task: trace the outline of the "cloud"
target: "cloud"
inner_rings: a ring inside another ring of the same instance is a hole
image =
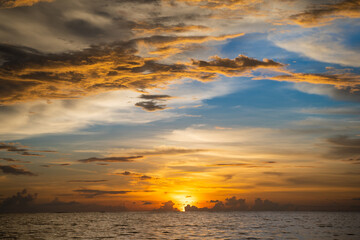
[[[176,212],[180,211],[176,208],[174,208],[175,203],[172,202],[172,201],[168,201],[161,204],[164,204],[158,209],[154,209],[155,211],[166,212]]]
[[[79,160],[77,161],[85,163],[96,162],[133,162],[135,160],[143,158],[143,156],[128,156],[126,157],[115,157],[99,158],[95,157],[84,159]]]
[[[343,35],[350,35],[345,30],[331,29],[331,26],[324,29],[319,29],[312,31],[301,30],[284,33],[274,32],[269,35],[269,39],[274,42],[277,46],[290,52],[294,52],[315,60],[322,62],[339,64],[345,66],[360,67],[359,51],[355,46],[351,47],[351,44],[346,44],[347,39],[334,38],[334,35],[340,36]]]
[[[137,150],[137,149],[132,150],[134,149],[129,150],[129,154],[133,154],[145,156],[154,156],[179,155],[194,154],[209,151],[209,149],[186,148],[182,147],[168,146],[158,146],[160,147],[156,147],[153,149],[141,149]]]
[[[314,5],[312,8],[300,13],[290,16],[290,20],[291,20],[295,23],[305,27],[312,27],[325,25],[336,19],[343,18],[360,18],[360,0],[345,0],[340,2],[332,4],[322,4]]]
[[[353,160],[349,162],[354,162],[355,159],[360,158],[360,138],[356,137],[353,137],[342,135],[338,136],[336,136],[329,138],[325,139],[330,145],[330,150],[328,154],[327,152],[327,156],[334,158],[350,158]]]
[[[0,160],[3,160],[8,162],[12,162],[27,163],[32,163],[29,161],[24,161],[11,158],[1,158],[0,156]]]
[[[27,170],[20,168],[16,165],[0,165],[0,169],[4,174],[17,175],[35,176],[37,176],[37,175]]]
[[[0,212],[22,212],[28,210],[30,206],[34,201],[37,197],[37,194],[28,194],[26,189],[24,189],[24,190],[10,197],[4,199],[2,203],[0,205]]]
[[[283,64],[276,62],[272,60],[265,59],[262,61],[242,55],[237,56],[234,60],[226,58],[221,58],[217,56],[212,57],[213,60],[209,61],[196,60],[192,60],[192,65],[196,67],[196,71],[201,71],[211,73],[215,73],[220,74],[231,77],[234,76],[239,76],[245,74],[243,73],[255,70],[259,68],[272,68],[276,69],[284,66]]]
[[[145,175],[144,175],[140,177],[140,180],[148,180],[152,179],[152,177]]]
[[[155,111],[162,110],[166,109],[166,105],[164,104],[158,104],[158,102],[154,101],[143,101],[136,103],[135,106],[140,107],[145,110],[151,112]]]
[[[147,94],[143,94],[138,97],[143,99],[150,100],[165,100],[173,98],[171,97],[173,96],[165,95],[155,95]]]
[[[85,189],[76,189],[78,190],[73,190],[74,192],[79,193],[83,195],[88,198],[91,198],[102,195],[121,195],[126,194],[133,191],[107,191],[103,190]]]
[[[19,145],[18,143],[8,143],[0,142],[0,150],[5,150],[9,152],[14,152],[23,156],[43,156],[43,155],[29,152],[30,150]],[[33,152],[39,152],[50,153],[54,153],[57,151],[43,150],[31,150]]]
[[[247,204],[245,199],[236,199],[236,198],[234,195],[233,197],[225,199],[225,206],[230,210],[247,210],[248,208]]]
[[[280,75],[266,78],[277,81],[285,81],[299,83],[304,82],[314,84],[327,84],[332,85],[338,88],[348,88],[355,91],[360,91],[360,75],[350,73],[338,74],[317,74],[297,73],[293,73],[288,75]]]
[[[118,42],[106,45],[95,45],[81,51],[57,54],[44,54],[32,49],[2,44],[0,49],[6,61],[0,68],[0,84],[2,91],[0,102],[4,104],[40,99],[71,99],[113,90],[128,89],[135,91],[154,88],[168,84],[172,81],[178,79],[189,78],[200,81],[207,81],[212,80],[216,77],[216,73],[227,75],[238,76],[244,71],[267,67],[279,67],[283,65],[270,60],[259,61],[242,55],[233,60],[216,57],[211,62],[193,60],[192,64],[185,63],[163,64],[150,59],[137,56],[136,43],[141,40],[137,39],[129,42]],[[170,44],[174,42],[190,41],[191,37],[184,37],[180,39],[172,37],[158,37],[154,39],[141,39],[149,45]],[[142,103],[142,105],[154,106],[153,101]],[[201,36],[194,39],[203,39]]]
[[[50,2],[54,0],[2,0],[0,3],[0,8],[11,8],[27,6],[31,6],[39,2]]]
[[[70,180],[67,182],[72,183],[96,183],[109,181],[107,180]]]
[[[201,6],[199,7],[214,9],[230,9],[237,10],[241,9],[244,10],[247,6],[263,2],[263,0],[247,0],[249,1],[243,0],[179,0],[180,2],[184,2],[190,5]]]

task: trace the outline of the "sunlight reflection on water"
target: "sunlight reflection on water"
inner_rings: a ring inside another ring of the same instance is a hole
[[[50,213],[28,214],[0,214],[0,239],[305,239],[327,239],[360,239],[360,213],[325,212],[204,212],[156,213],[152,212],[126,212],[122,213]]]

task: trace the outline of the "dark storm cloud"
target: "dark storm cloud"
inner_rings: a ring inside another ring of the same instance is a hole
[[[340,135],[342,136],[338,136],[332,137],[327,139],[327,142],[330,143],[330,150],[327,156],[334,158],[343,158],[341,159],[347,158],[348,161],[350,159],[349,158],[353,160],[360,158],[360,138],[356,137],[357,138],[348,137],[350,136]]]
[[[102,190],[84,189],[76,189],[78,190],[73,190],[73,192],[80,193],[82,195],[83,195],[88,198],[91,198],[102,195],[113,195],[126,194],[133,191],[106,191]]]
[[[133,162],[135,160],[143,158],[143,156],[127,156],[125,157],[115,157],[99,158],[95,157],[84,159],[79,160],[77,161],[85,163],[96,162]]]
[[[144,110],[151,112],[154,111],[162,110],[166,109],[166,105],[164,104],[158,104],[158,102],[154,101],[143,101],[135,104],[135,106],[140,107]]]
[[[297,14],[291,16],[290,19],[296,23],[300,25],[309,27],[326,24],[336,19],[341,18],[360,18],[360,0],[345,0],[340,2],[331,4],[315,4],[312,8],[307,10],[304,12]]]
[[[27,170],[20,168],[18,167],[20,166],[12,165],[0,165],[0,169],[4,174],[17,175],[35,176],[37,176],[37,175]]]

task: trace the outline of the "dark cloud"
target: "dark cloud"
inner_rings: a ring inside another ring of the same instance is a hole
[[[133,162],[135,160],[143,158],[143,156],[127,156],[125,157],[112,157],[102,158],[92,157],[92,158],[77,160],[80,162],[86,163],[95,162]]]
[[[29,161],[24,161],[11,158],[1,158],[0,156],[0,160],[3,160],[7,162],[12,162],[27,163],[32,163]]]
[[[9,152],[14,152],[21,155],[26,156],[40,156],[42,157],[43,155],[35,153],[28,152],[30,151],[30,150],[21,146],[20,146],[16,143],[6,143],[0,142],[0,150],[5,150]],[[56,151],[44,150],[39,150],[41,151],[36,150],[32,150],[32,152],[43,152],[52,153]]]
[[[225,199],[225,207],[229,209],[230,210],[247,210],[248,208],[247,204],[245,199],[236,199],[236,198],[234,195],[233,197]]]
[[[230,77],[233,76],[239,76],[246,72],[258,69],[259,68],[279,68],[285,66],[272,60],[265,59],[262,61],[242,55],[237,56],[234,60],[226,58],[221,58],[217,56],[211,57],[214,59],[210,61],[192,60],[192,65],[196,67],[196,71],[202,71],[210,73],[215,73],[225,75]]]
[[[23,212],[29,210],[31,204],[33,203],[37,196],[37,194],[28,194],[26,189],[24,189],[24,190],[10,197],[4,199],[2,203],[0,205],[0,212]]]
[[[144,175],[140,177],[140,180],[148,180],[152,179],[152,177],[145,175]]]
[[[67,182],[72,183],[96,183],[109,181],[107,180],[71,180]]]
[[[329,144],[330,142],[330,150],[327,156],[338,159],[340,158],[348,160],[352,159],[352,163],[357,161],[355,160],[360,158],[360,138],[356,137],[357,138],[352,138],[348,136],[342,135],[338,136],[336,136],[326,139]]]
[[[360,0],[344,0],[344,1],[332,4],[319,4],[313,5],[313,7],[301,13],[293,15],[289,18],[297,24],[307,27],[311,27],[315,26],[324,25],[336,19],[341,18],[360,18]]]
[[[84,189],[76,189],[78,190],[73,190],[74,192],[79,193],[82,195],[83,195],[88,198],[91,198],[102,195],[119,195],[126,194],[133,191],[106,191],[102,190]]]
[[[138,97],[143,99],[150,100],[166,100],[172,98],[171,96],[167,95],[155,95],[143,94]]]
[[[173,201],[170,201],[162,203],[163,205],[158,209],[154,209],[155,211],[166,212],[176,212],[180,211],[176,208],[174,208],[175,203],[171,202]]]
[[[269,200],[263,200],[259,198],[258,197],[255,201],[254,206],[253,204],[252,210],[257,211],[270,211],[281,210],[280,205]]]
[[[56,198],[50,202],[42,203],[35,203],[37,196],[36,192],[35,194],[26,193],[28,192],[25,188],[24,190],[18,193],[11,197],[5,198],[3,202],[0,205],[0,213],[18,213],[29,212],[33,213],[40,212],[73,212],[98,212],[102,211],[111,212],[120,211],[124,211],[127,209],[123,206],[105,206],[94,204],[85,204],[73,201],[67,202],[61,201],[57,198]],[[73,196],[68,194],[62,194],[68,196]]]
[[[136,103],[135,106],[140,107],[144,110],[151,112],[155,111],[162,110],[166,109],[166,105],[164,104],[158,104],[158,102],[154,101],[143,101]]]
[[[141,205],[152,205],[153,203],[149,201],[142,201],[143,204]]]
[[[12,165],[0,165],[0,169],[4,174],[17,175],[35,176],[37,176],[37,174],[35,174],[27,170],[20,168],[18,167],[20,166]]]

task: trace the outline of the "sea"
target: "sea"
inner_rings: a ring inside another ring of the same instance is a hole
[[[44,213],[22,214],[0,214],[0,239],[67,239],[138,239],[244,239],[248,240],[259,239],[298,239],[311,240],[360,239],[360,212],[354,212],[171,212],[167,213],[153,212],[117,212],[107,213],[96,212],[92,213]]]

